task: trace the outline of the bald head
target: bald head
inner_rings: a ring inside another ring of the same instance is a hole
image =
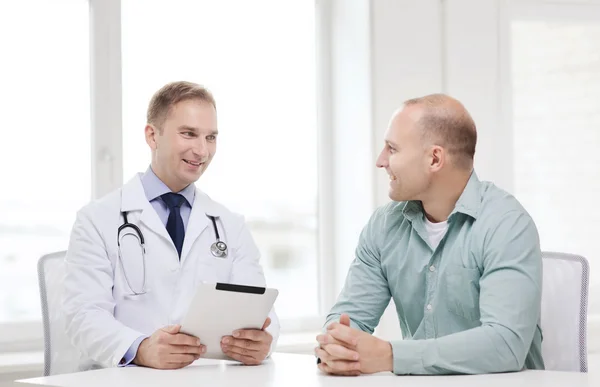
[[[475,123],[466,109],[458,100],[443,94],[432,94],[423,97],[411,99],[404,102],[404,107],[413,111],[417,129],[421,131],[423,140],[425,144],[439,145],[446,150],[457,167],[468,169],[472,169],[477,137]]]

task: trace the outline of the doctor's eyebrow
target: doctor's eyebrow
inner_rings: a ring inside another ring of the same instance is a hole
[[[196,133],[200,132],[201,131],[199,128],[185,125],[183,125],[179,127],[178,126],[178,130],[183,131],[190,131]],[[216,129],[212,129],[211,131],[210,129],[209,135],[218,135],[218,130]]]

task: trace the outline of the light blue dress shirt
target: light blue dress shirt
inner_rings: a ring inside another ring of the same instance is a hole
[[[544,368],[541,350],[542,335],[540,325],[542,278],[542,260],[537,229],[531,217],[513,196],[487,182],[480,182],[474,171],[448,219],[448,230],[437,247],[431,246],[425,226],[421,202],[392,202],[376,210],[361,234],[355,256],[340,296],[327,318],[326,325],[339,319],[341,313],[348,313],[353,327],[369,333],[373,332],[390,300],[394,300],[404,340],[392,340],[393,372],[397,374],[472,374],[502,372]]]
[[[163,181],[160,180],[153,171],[150,166],[145,173],[141,176],[141,182],[146,196],[148,200],[157,213],[162,223],[166,226],[168,218],[170,212],[166,204],[160,196],[166,193],[172,192]],[[186,230],[195,196],[195,186],[191,184],[179,192],[186,200],[181,207],[180,212],[184,225],[184,229]],[[141,343],[147,336],[140,336],[130,347],[121,361],[120,366],[125,366],[130,364],[133,360]]]
[[[147,171],[141,176],[141,182],[148,200],[157,213],[162,223],[166,226],[168,218],[170,212],[165,202],[159,197],[164,194],[172,192],[156,175],[150,166]],[[181,207],[180,211],[184,225],[185,230],[186,230],[195,196],[195,186],[191,184],[179,192],[186,200]]]

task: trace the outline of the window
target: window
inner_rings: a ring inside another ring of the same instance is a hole
[[[0,190],[0,324],[15,324],[30,321],[39,321],[41,317],[36,267],[37,261],[43,254],[66,249],[76,211],[91,199],[89,51],[89,6],[86,0],[30,0],[0,2],[0,45],[2,49],[2,70],[0,74],[0,105],[4,107],[0,147],[0,162],[3,182],[11,182]],[[11,335],[3,329],[0,336]]]
[[[600,155],[598,151],[600,145],[600,6],[545,7],[537,5],[535,18],[516,18],[511,24],[511,69],[514,130],[515,194],[535,219],[539,230],[543,249],[581,254],[590,261],[590,314],[600,314],[600,248],[596,224],[600,216],[598,201],[600,194]]]
[[[122,0],[123,103],[123,144],[124,180],[128,180],[137,172],[145,172],[151,156],[144,139],[145,114],[151,95],[166,82],[188,80],[205,85],[214,93],[217,103],[220,135],[215,159],[197,185],[215,199],[231,209],[244,215],[262,254],[261,260],[269,286],[278,288],[280,292],[276,307],[279,317],[285,319],[318,316],[317,235],[317,152],[315,69],[315,7],[312,1],[257,0],[253,1],[175,0],[168,1]]]

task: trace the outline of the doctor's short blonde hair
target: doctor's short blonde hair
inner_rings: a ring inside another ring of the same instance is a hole
[[[177,103],[182,101],[195,99],[209,103],[216,109],[216,104],[213,96],[211,92],[203,86],[195,83],[184,81],[179,81],[166,84],[153,95],[150,101],[147,112],[147,123],[156,127],[160,133],[163,129],[162,126],[166,119],[171,108]]]

